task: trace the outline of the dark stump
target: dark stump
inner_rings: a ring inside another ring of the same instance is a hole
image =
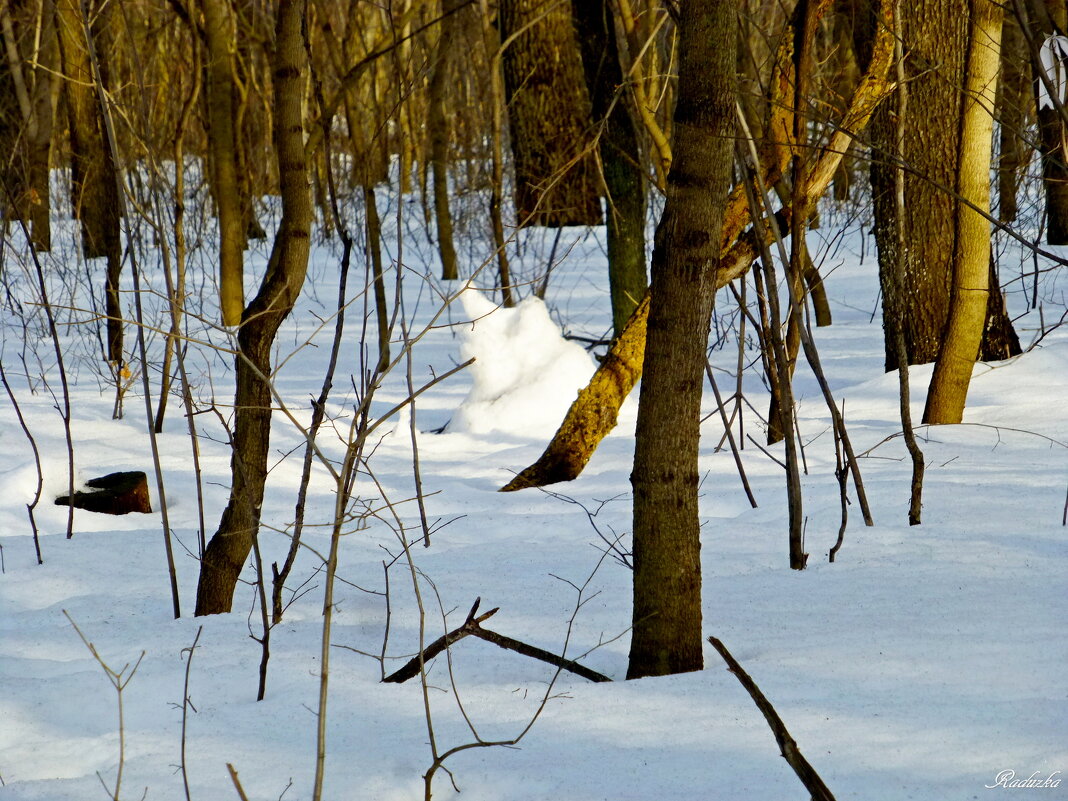
[[[147,477],[143,471],[115,472],[114,473],[87,481],[86,485],[92,491],[77,491],[74,496],[64,495],[56,498],[55,505],[67,505],[93,512],[117,515],[127,514],[133,512],[148,513],[152,511],[148,492]]]

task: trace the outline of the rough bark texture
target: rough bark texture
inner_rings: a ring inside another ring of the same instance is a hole
[[[600,126],[599,155],[607,200],[607,245],[614,334],[618,337],[647,290],[645,242],[645,224],[646,204],[642,163],[636,131],[621,91],[624,81],[619,59],[614,20],[607,0],[574,3],[576,27],[581,45],[586,84],[590,95],[594,124]]]
[[[721,245],[721,233],[730,182],[733,146],[736,9],[734,0],[689,0],[681,9],[679,96],[674,115],[675,140],[665,208],[657,230],[653,253],[651,297],[631,482],[634,490],[633,559],[633,620],[628,679],[702,669],[700,530],[697,493],[700,408],[707,341]]]
[[[981,212],[989,212],[994,100],[998,75],[1003,11],[993,0],[972,0],[967,72],[961,129],[957,194],[972,205],[958,204],[951,304],[946,332],[931,380],[923,421],[932,424],[961,423],[973,366],[977,358],[987,315],[990,271],[990,224]]]
[[[589,140],[590,104],[584,81],[579,47],[572,23],[571,0],[502,0],[499,9],[506,96],[515,173],[515,202],[518,225],[596,225],[602,221],[599,186],[591,155],[585,152]]]
[[[904,274],[898,293],[903,314],[894,314],[883,307],[886,371],[897,369],[896,332],[900,327],[904,331],[909,365],[936,361],[949,321],[958,204],[952,190],[956,187],[958,158],[961,148],[961,118],[970,13],[968,0],[917,0],[902,5],[906,79],[910,94],[908,117],[905,122],[904,159],[908,169],[905,178],[905,239],[910,245],[903,256]],[[894,199],[894,162],[877,154],[894,153],[893,124],[886,106],[873,117],[871,137],[875,154],[871,168],[875,231],[884,297],[896,272],[897,228]],[[992,329],[1002,331],[1011,325],[1007,318],[995,320]],[[857,50],[863,60],[865,44],[858,41]]]
[[[270,350],[280,324],[291,311],[304,282],[308,263],[312,209],[303,137],[302,101],[306,55],[301,32],[306,0],[281,0],[277,14],[275,55],[273,60],[274,98],[274,143],[277,154],[282,204],[282,218],[261,288],[245,311],[238,337],[240,352],[236,358],[235,426],[231,462],[232,480],[230,498],[219,525],[204,554],[198,587],[196,615],[230,612],[234,590],[257,533],[266,477],[272,405],[269,384],[260,376],[271,377]]]
[[[883,308],[886,371],[897,369],[895,340],[899,326],[904,331],[909,364],[929,363],[936,360],[949,311],[955,226],[955,199],[946,189],[956,187],[961,100],[968,36],[969,0],[915,0],[901,6],[905,53],[909,54],[905,64],[909,93],[909,112],[904,135],[904,158],[911,171],[905,175],[905,238],[910,245],[903,262],[903,283],[897,294],[905,316],[900,319]],[[876,240],[879,252],[880,280],[884,287],[893,280],[897,238],[894,200],[894,166],[886,160],[875,158],[871,168]],[[883,106],[872,121],[872,140],[879,153],[893,153],[893,125],[888,107]]]
[[[228,0],[203,0],[204,34],[207,50],[206,66],[207,82],[205,95],[208,123],[208,142],[211,158],[212,195],[215,200],[219,229],[219,277],[220,303],[223,323],[230,326],[239,324],[244,306],[243,287],[243,252],[245,244],[245,225],[237,167],[238,152],[234,122],[234,68],[232,56],[237,43]]]
[[[120,220],[118,186],[110,148],[106,144],[101,110],[91,67],[83,9],[77,0],[58,0],[55,8],[64,77],[64,86],[71,151],[72,185],[72,205],[76,219],[80,220],[83,239],[83,252],[86,258],[106,257],[105,310],[107,317],[107,359],[117,363],[122,362],[122,313],[118,290],[121,259]],[[97,25],[106,25],[107,15],[101,8],[93,17]],[[100,64],[102,74],[106,65]]]

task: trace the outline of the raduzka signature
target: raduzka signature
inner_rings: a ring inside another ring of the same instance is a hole
[[[1044,777],[1041,771],[1036,771],[1026,778],[1017,778],[1016,772],[1010,769],[1000,771],[996,776],[993,784],[984,785],[989,789],[998,788],[1029,789],[1058,788],[1061,782],[1060,775],[1062,771],[1055,771]]]

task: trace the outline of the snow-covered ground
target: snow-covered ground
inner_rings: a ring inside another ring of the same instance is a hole
[[[840,511],[829,416],[811,374],[799,367],[797,391],[805,461],[807,571],[788,570],[784,471],[747,439],[741,456],[759,506],[748,505],[716,414],[706,417],[701,456],[705,631],[723,641],[772,701],[800,748],[839,799],[952,801],[1025,793],[1027,798],[1068,798],[1068,780],[1048,789],[1014,790],[1007,776],[1063,779],[1068,767],[1068,533],[1062,522],[1068,478],[1068,329],[1055,330],[1018,360],[977,367],[963,426],[919,430],[927,467],[922,527],[906,525],[910,468],[900,436],[896,374],[884,375],[873,245],[851,230],[829,246],[813,231],[812,249],[822,253],[835,322],[815,335],[860,460],[876,526],[863,526],[854,494],[844,544],[834,565],[825,558],[838,533]],[[596,232],[565,231],[545,299],[500,312],[470,289],[413,348],[412,373],[417,386],[473,355],[477,363],[419,396],[415,410],[421,474],[433,544],[412,548],[429,641],[462,622],[476,597],[500,610],[485,627],[574,658],[619,681],[597,685],[471,637],[429,665],[427,694],[437,753],[474,741],[512,740],[541,712],[517,748],[474,748],[451,755],[433,782],[434,797],[491,800],[807,799],[757,708],[710,646],[704,672],[624,683],[630,618],[630,571],[604,552],[606,539],[627,548],[635,395],[581,477],[569,484],[502,495],[495,490],[539,455],[560,416],[593,368],[593,360],[559,331],[600,339],[609,323],[604,257]],[[314,775],[325,552],[334,490],[322,468],[313,473],[303,550],[289,582],[297,595],[272,633],[266,699],[256,702],[259,620],[254,585],[239,584],[233,615],[193,618],[199,509],[188,435],[177,397],[159,439],[184,617],[173,619],[160,515],[106,516],[77,511],[74,538],[65,539],[66,509],[51,504],[66,484],[65,444],[55,397],[60,391],[47,333],[35,321],[24,330],[7,299],[4,306],[3,365],[43,459],[45,487],[36,515],[44,564],[37,565],[26,510],[38,483],[33,454],[8,398],[0,402],[0,799],[102,799],[122,764],[121,798],[183,799],[183,759],[191,799],[237,798],[226,765],[233,764],[250,799],[310,799]],[[379,513],[354,521],[341,542],[330,671],[324,799],[419,799],[432,756],[421,684],[380,683],[419,647],[419,621],[412,582],[384,495],[413,540],[419,533],[409,428],[385,425],[354,491]],[[139,382],[128,390],[125,419],[112,421],[113,396],[91,356],[96,336],[86,326],[61,329],[69,348],[75,454],[80,478],[152,466]],[[279,336],[279,391],[300,420],[307,420],[326,363],[338,258],[329,242],[317,247],[302,304]],[[222,427],[232,395],[229,361],[200,340],[226,344],[222,335],[194,322],[188,357],[196,401],[209,537],[228,495],[229,456]],[[303,452],[300,432],[276,414],[261,547],[265,564],[284,560]],[[462,288],[434,283],[432,249],[413,221],[405,238],[405,309],[415,332],[439,309],[438,295]],[[354,302],[322,444],[335,455],[351,410],[363,300]],[[515,266],[531,280],[545,265],[554,235],[531,236]],[[1047,324],[1064,310],[1062,271],[1039,275]],[[725,395],[733,391],[737,352],[730,336],[712,355]],[[379,415],[408,394],[403,359],[372,406]],[[124,679],[122,740],[116,693],[70,621]],[[52,273],[54,303],[85,304],[84,291]],[[918,420],[931,367],[913,368],[913,414]],[[8,253],[6,270],[29,316],[33,296]],[[749,401],[763,411],[767,396],[752,370],[744,378]],[[1034,311],[1016,322],[1026,344],[1035,338],[1040,316]],[[759,422],[747,411],[744,430],[761,442]],[[161,288],[158,267],[146,264],[146,281]],[[1009,298],[1019,314],[1030,283]]]

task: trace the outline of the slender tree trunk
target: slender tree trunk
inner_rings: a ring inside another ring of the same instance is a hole
[[[283,214],[262,285],[244,313],[238,339],[240,351],[236,358],[236,417],[231,464],[231,494],[218,528],[203,555],[197,598],[196,615],[230,612],[236,584],[257,532],[266,477],[272,405],[269,384],[271,377],[270,350],[279,326],[292,309],[303,284],[308,263],[312,209],[303,136],[304,132],[302,111],[306,61],[302,29],[307,0],[280,0],[277,15],[275,51],[273,59],[274,105],[274,144],[277,154]]]
[[[1057,109],[1049,106],[1037,110],[1042,169],[1046,198],[1046,238],[1048,245],[1068,245],[1068,147],[1065,140],[1068,135],[1068,128]],[[1029,21],[1028,32],[1036,46],[1040,46],[1045,39],[1055,32],[1065,33],[1068,28],[1068,5],[1064,0],[1025,0]]]
[[[450,136],[448,116],[446,112],[446,94],[451,46],[457,34],[456,13],[461,0],[443,0],[442,7],[443,19],[436,48],[434,65],[428,91],[428,133],[430,141],[430,158],[433,182],[434,211],[439,254],[441,259],[443,280],[455,280],[459,277],[453,240],[453,227],[449,203],[448,172]]]
[[[505,84],[515,171],[515,201],[518,225],[597,225],[602,219],[599,188],[590,154],[583,154],[589,138],[590,104],[584,81],[580,53],[572,23],[571,0],[501,0],[499,11]]]
[[[1032,151],[1027,142],[1027,120],[1032,117],[1033,94],[1031,88],[1030,56],[1018,22],[1011,16],[1007,16],[1004,23],[1001,59],[1001,77],[998,84],[999,153],[998,160],[998,219],[1006,224],[1015,221],[1018,211],[1017,194]]]
[[[603,126],[599,137],[599,153],[607,201],[607,245],[614,336],[619,336],[647,289],[645,238],[646,203],[642,162],[636,131],[621,90],[624,84],[613,17],[607,0],[573,3],[576,26],[581,46],[586,83],[591,100],[594,124]]]
[[[923,422],[933,424],[961,422],[972,371],[979,352],[988,307],[991,235],[989,222],[980,211],[989,213],[994,101],[999,68],[1003,10],[992,0],[972,0],[970,40],[961,133],[957,191],[963,202],[958,205],[956,248],[954,254],[952,301],[947,330],[932,377]]]
[[[219,278],[220,302],[223,324],[233,326],[240,322],[244,304],[243,275],[243,253],[245,245],[245,222],[241,199],[241,188],[238,176],[238,153],[234,120],[234,67],[232,55],[236,46],[236,38],[229,0],[202,0],[205,39],[207,48],[206,68],[208,77],[205,94],[208,122],[208,143],[211,155],[212,194],[215,200],[219,227]]]
[[[634,556],[633,623],[628,678],[692,671],[703,667],[701,624],[701,550],[697,490],[700,409],[707,341],[721,246],[721,234],[731,175],[733,145],[736,8],[734,0],[689,0],[681,7],[679,96],[674,116],[675,145],[665,208],[657,230],[653,256],[651,297],[632,477],[634,492],[633,552]]]
[[[123,340],[122,311],[118,290],[121,259],[120,219],[118,188],[111,152],[105,141],[102,114],[92,74],[82,5],[76,0],[58,0],[55,9],[65,82],[64,86],[71,148],[72,184],[72,205],[76,218],[80,220],[83,238],[83,251],[86,258],[106,257],[105,308],[107,319],[107,360],[117,364],[123,361]],[[106,24],[107,14],[95,14],[96,24]]]

